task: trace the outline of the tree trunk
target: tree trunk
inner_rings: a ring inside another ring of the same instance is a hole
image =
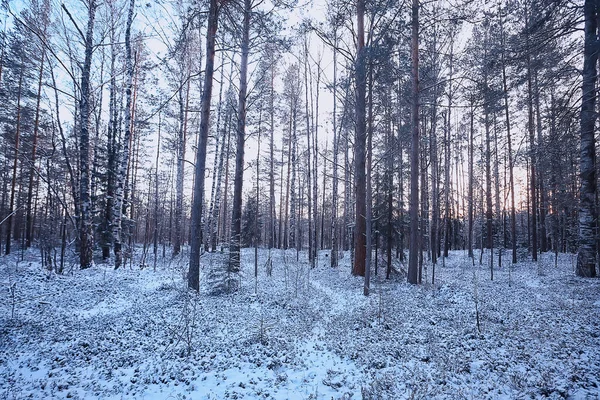
[[[80,212],[80,205],[77,182],[76,181],[75,172],[71,163],[67,149],[66,140],[60,117],[60,105],[55,77],[53,68],[50,66],[50,73],[54,90],[55,119],[61,139],[61,145],[62,155],[65,161],[67,168],[71,191],[73,199],[75,218],[75,227],[79,232]]]
[[[247,73],[250,37],[251,0],[244,0],[244,14],[241,50],[240,77],[236,137],[236,165],[234,179],[234,188],[232,214],[232,232],[230,246],[230,255],[227,272],[229,273],[236,274],[240,272],[240,253],[242,201],[242,191],[244,167],[244,151],[246,119],[247,81]],[[232,290],[237,288],[231,287],[227,289]],[[233,281],[229,281],[230,286]]]
[[[227,197],[229,170],[229,158],[231,142],[231,128],[232,112],[230,107],[227,107],[225,123],[223,129],[223,138],[224,142],[220,154],[216,190],[215,207],[213,210],[213,218],[218,221],[217,227],[218,228],[212,231],[211,248],[213,252],[216,250],[219,234],[221,234],[221,240],[224,241],[222,233],[226,222],[227,208]],[[222,192],[225,192],[223,203],[223,213],[221,213],[221,200]],[[221,190],[223,174],[225,177],[225,189]],[[226,160],[225,172],[224,168],[223,164],[225,158]]]
[[[3,73],[3,69],[5,62],[5,54],[7,45],[6,41],[2,41],[2,47],[0,53],[0,85],[3,81],[2,82]],[[3,35],[6,35],[6,30],[7,32],[6,25],[6,18],[3,31]]]
[[[500,183],[499,160],[499,156],[497,126],[497,122],[495,112],[493,116],[494,124],[493,122],[494,132],[494,173],[493,171],[494,177],[495,188],[494,193],[494,206],[496,215],[496,219],[495,221],[497,232],[500,232],[500,220],[503,215],[501,211],[500,194]],[[498,254],[498,267],[501,268],[502,266],[502,253],[503,249],[501,248],[503,241],[498,238],[497,242]]]
[[[112,231],[114,222],[114,203],[116,170],[116,160],[117,152],[116,139],[118,132],[118,123],[116,93],[116,73],[115,69],[116,55],[114,32],[114,27],[111,31],[111,56],[110,73],[109,110],[109,120],[107,132],[107,169],[106,200],[104,218],[104,229],[102,243],[102,254],[103,260],[107,260],[110,256],[110,248],[113,243]]]
[[[217,110],[217,119],[215,131],[215,143],[213,163],[210,202],[208,210],[207,221],[204,235],[203,236],[204,246],[206,250],[215,251],[215,247],[212,241],[215,223],[215,208],[216,190],[217,182],[220,178],[221,170],[220,160],[223,153],[224,143],[224,135],[221,135],[221,123],[223,107],[224,68],[222,66],[221,70],[218,101]],[[224,53],[222,53],[221,60],[221,64],[224,65]],[[219,146],[221,140],[221,136],[223,136],[223,143]]]
[[[292,116],[295,108],[293,104],[290,104],[289,129],[288,147],[287,164],[286,194],[285,198],[285,202],[284,211],[285,215],[283,227],[284,228],[283,235],[282,246],[285,251],[290,246],[289,235],[289,214],[290,192],[290,182],[292,167],[292,126],[295,116]]]
[[[133,68],[131,44],[131,28],[133,20],[135,0],[130,0],[125,36],[126,58],[126,86],[125,90],[126,100],[125,114],[124,119],[125,133],[123,139],[123,144],[117,166],[117,177],[115,196],[115,208],[113,213],[115,217],[115,222],[113,226],[114,251],[115,259],[115,270],[121,266],[122,258],[122,240],[121,236],[122,230],[122,219],[125,214],[124,197],[124,188],[126,184],[126,177],[129,166],[129,154],[132,124],[132,97],[133,75]]]
[[[493,219],[492,196],[491,162],[491,145],[489,113],[489,105],[484,104],[485,134],[485,168],[486,190],[485,194],[486,204],[486,245],[490,250],[490,272],[491,280],[493,280]],[[487,89],[487,77],[486,79],[486,91]]]
[[[373,69],[372,65],[369,65],[369,87],[368,128],[366,169],[366,249],[365,272],[364,289],[363,294],[368,297],[370,290],[370,283],[372,256],[373,241],[372,238],[372,182],[371,178],[372,168],[372,147],[373,125]]]
[[[290,205],[289,212],[288,243],[288,247],[294,248],[298,249],[297,226],[297,207],[296,180],[296,174],[297,168],[296,164],[297,152],[297,126],[296,122],[297,118],[296,114],[297,104],[294,104],[292,112],[292,126],[290,142],[290,155],[288,175],[291,174],[291,178],[288,182],[289,192],[289,201]]]
[[[274,104],[275,98],[274,82],[275,76],[275,67],[274,64],[271,68],[270,85],[269,108],[270,123],[269,130],[270,128],[269,135],[269,220],[268,243],[269,249],[272,249],[275,245],[276,236],[275,232],[276,212],[275,189],[274,164],[275,162],[274,141],[275,123],[275,108]],[[274,62],[275,54],[272,55]]]
[[[91,206],[95,213],[99,212],[97,204],[98,192],[97,192],[99,177],[100,164],[102,161],[99,155],[100,137],[102,131],[103,101],[104,83],[102,83],[98,89],[99,94],[97,99],[94,99],[95,125],[95,131],[93,148],[92,153],[91,193]],[[99,76],[101,81],[104,82],[104,74],[105,52],[102,48],[102,57],[101,59]],[[101,232],[99,243],[102,247],[104,244],[103,235]]]
[[[450,209],[451,208],[450,201],[451,185],[450,172],[451,166],[450,147],[452,142],[451,129],[451,124],[453,93],[453,80],[454,40],[454,31],[452,31],[451,38],[449,60],[449,70],[448,109],[445,121],[445,134],[447,137],[445,144],[447,150],[445,164],[446,171],[445,176],[445,200],[444,239],[444,258],[448,257],[451,244],[449,236],[450,222]]]
[[[327,167],[327,161],[326,157],[323,157],[323,174],[322,187],[323,189],[321,195],[321,212],[320,231],[319,235],[320,243],[319,250],[325,250],[325,220],[326,198],[326,192],[325,188],[327,187],[327,173],[326,175]],[[326,141],[325,145],[325,149],[324,154],[328,154],[328,144]]]
[[[596,201],[597,193],[597,180],[595,130],[596,112],[595,108],[597,73],[596,65],[598,61],[598,0],[585,0],[584,9],[585,25],[584,58],[582,92],[581,121],[580,166],[580,176],[581,180],[580,193],[579,228],[579,246],[577,258],[576,275],[584,277],[595,277],[597,260],[597,226],[598,214]]]
[[[9,162],[7,157],[3,158],[1,178],[2,180],[2,191],[0,207],[0,215],[3,219],[8,214],[6,209],[6,205],[8,192],[8,168]],[[8,154],[9,145],[7,141],[4,142],[3,151]],[[2,247],[3,242],[4,241],[0,240],[0,253],[5,250]],[[0,236],[2,236],[3,230],[2,231],[3,225],[0,225]]]
[[[506,72],[505,49],[505,36],[503,28],[503,24],[501,24],[501,49],[502,75],[503,87],[504,107],[506,124],[508,152],[509,184],[509,188],[511,196],[511,209],[510,213],[511,227],[512,263],[517,264],[517,248],[516,225],[516,212],[515,199],[514,176],[514,164],[512,150],[512,145],[509,108],[508,89]]]
[[[399,211],[399,219],[398,236],[396,251],[396,256],[403,264],[405,261],[405,256],[404,252],[405,244],[405,195],[404,180],[405,176],[404,167],[404,147],[401,129],[401,119],[398,122],[398,139],[397,137],[399,161],[398,176],[399,186],[397,207]],[[386,277],[388,279],[391,272],[391,264]],[[401,103],[399,105],[400,110],[397,114],[402,115],[402,108],[400,107]],[[400,97],[400,92],[398,94]]]
[[[287,203],[284,211],[284,203],[283,199],[284,191],[284,181],[285,151],[285,141],[282,137],[281,154],[281,163],[280,176],[279,183],[280,181],[279,202],[279,218],[278,223],[277,246],[278,249],[282,249],[284,245],[284,225],[286,221],[287,215]]]
[[[529,33],[526,36],[526,44],[527,54],[526,58],[527,74],[527,86],[528,126],[530,153],[530,188],[531,210],[531,220],[532,260],[537,261],[538,244],[537,219],[538,206],[537,201],[536,186],[536,170],[537,166],[536,159],[535,130],[534,121],[533,98],[533,90],[531,58],[531,46],[529,38]],[[526,29],[528,29],[529,23],[529,17],[526,13]]]
[[[468,256],[473,259],[473,264],[474,264],[473,239],[474,215],[474,201],[473,197],[474,193],[474,124],[474,99],[471,97],[470,112],[470,129],[469,136],[468,159],[468,232],[467,236],[468,248]]]
[[[547,212],[547,195],[544,186],[544,173],[543,169],[548,165],[544,161],[545,157],[542,152],[538,152],[537,156],[538,178],[539,205],[540,243],[540,251],[545,252],[548,250],[547,245],[546,216]],[[534,76],[534,86],[536,125],[538,144],[537,148],[544,149],[543,140],[542,125],[540,107],[540,90],[538,82],[538,75],[536,70]]]
[[[158,126],[157,151],[156,155],[155,168],[155,177],[154,208],[154,221],[153,244],[154,266],[154,270],[156,270],[157,263],[158,245],[158,231],[159,209],[159,176],[158,172],[159,166],[159,162],[161,139],[161,113],[159,110],[158,119],[159,119]]]
[[[14,208],[16,187],[17,173],[19,154],[21,123],[21,108],[22,86],[24,70],[23,64],[21,64],[19,76],[17,99],[16,122],[14,149],[14,155],[12,171],[11,190],[10,201],[7,220],[7,236],[5,248],[5,254],[9,255],[11,251],[11,244],[13,225],[13,215],[16,211]]]
[[[439,218],[440,214],[439,195],[439,172],[438,151],[436,127],[436,103],[434,100],[432,114],[432,126],[430,138],[430,150],[432,190],[431,199],[432,197],[432,206],[430,234],[430,244],[432,259],[433,271],[435,271],[435,265],[436,265],[439,252]],[[431,278],[434,279],[434,274]]]
[[[256,194],[256,216],[255,225],[253,231],[254,259],[254,261],[255,294],[257,293],[258,279],[258,249],[260,237],[260,209],[259,205],[260,193],[260,163],[261,141],[262,113],[262,103],[259,106],[258,135],[257,142],[256,171],[256,180],[255,184]]]
[[[450,158],[451,147],[450,126],[449,115],[444,115],[444,122],[445,126],[444,131],[444,170],[445,174],[444,181],[444,216],[443,239],[444,245],[443,264],[445,267],[445,258],[449,257],[450,239],[450,233],[449,235],[451,220],[450,222],[451,214],[450,205],[451,177],[450,171],[451,167],[451,156]]]
[[[366,164],[366,73],[366,60],[364,24],[365,4],[365,0],[357,0],[357,53],[355,70],[356,72],[356,120],[354,150],[354,169],[355,173],[354,180],[355,202],[356,208],[354,234],[354,260],[352,274],[361,276],[365,276],[366,250],[366,176],[365,172]]]
[[[387,211],[386,258],[386,279],[390,278],[392,266],[392,249],[394,241],[394,209],[393,205],[394,189],[394,158],[393,145],[394,141],[393,134],[392,118],[393,112],[391,108],[392,102],[392,97],[390,92],[389,97],[389,113],[387,126],[386,139],[386,145],[388,150],[386,156],[386,168],[387,204]]]
[[[337,121],[337,51],[336,47],[337,43],[337,31],[334,34],[333,65],[333,116],[333,161],[332,166],[333,170],[332,187],[332,200],[331,223],[331,234],[332,248],[330,257],[331,267],[335,269],[338,265],[339,238],[338,240],[338,223],[337,219],[338,215],[338,198],[338,150],[339,146],[338,142]]]
[[[313,226],[313,251],[311,265],[314,269],[317,258],[317,244],[320,236],[321,243],[323,242],[322,231],[320,235],[317,228],[318,214],[318,161],[319,149],[318,145],[319,125],[319,100],[321,77],[321,65],[319,59],[316,63],[316,83],[315,108],[314,117],[315,121],[314,126],[314,131],[312,136],[314,153],[313,160],[313,181],[312,183],[313,187],[312,194],[313,208],[312,206],[314,223]],[[325,178],[326,174],[324,172],[323,177]],[[325,188],[323,185],[323,193]]]
[[[80,122],[79,126],[80,132],[79,144],[80,152],[80,160],[79,158],[80,169],[79,198],[81,210],[80,219],[80,266],[82,269],[91,267],[93,263],[93,235],[91,215],[90,201],[89,134],[90,94],[90,74],[92,58],[93,44],[93,31],[95,14],[97,6],[95,0],[91,0],[88,4],[88,23],[85,41],[85,55],[81,78],[79,112]]]
[[[430,259],[430,253],[428,233],[429,207],[429,198],[428,193],[429,189],[428,174],[428,162],[427,158],[428,148],[424,142],[424,146],[421,146],[420,151],[420,204],[419,227],[420,234],[419,243],[419,256],[417,281],[420,285],[422,282],[422,275],[425,253],[429,261]],[[422,113],[421,137],[426,137],[426,128],[427,124],[425,115]]]
[[[36,111],[34,123],[32,150],[30,162],[31,165],[29,175],[29,179],[27,200],[26,221],[26,248],[31,247],[33,227],[32,204],[33,191],[35,171],[35,166],[37,149],[39,126],[40,107],[43,73],[44,69],[45,53],[46,52],[42,51],[40,65],[38,80],[38,85],[36,101]]]
[[[419,5],[418,0],[412,0],[411,33],[411,57],[412,93],[411,116],[411,166],[410,217],[410,247],[408,273],[408,282],[412,284],[418,284],[418,263],[419,241],[419,223],[418,219],[419,215],[419,185],[418,181],[419,177],[419,59],[418,55],[419,51],[418,37],[419,23],[418,17]]]
[[[180,252],[184,234],[183,223],[183,190],[185,174],[185,156],[187,129],[187,116],[189,104],[190,85],[189,72],[184,77],[187,81],[187,87],[185,93],[185,102],[183,92],[183,81],[179,90],[179,129],[177,141],[177,161],[176,184],[175,226],[175,235],[173,249],[173,256],[177,256]]]
[[[345,128],[344,133],[344,207],[343,230],[342,228],[343,236],[343,250],[346,251],[350,250],[351,246],[350,244],[351,238],[350,230],[352,193],[350,179],[351,175],[350,172],[351,164],[349,154],[350,149],[349,130]],[[345,103],[350,104],[348,89],[345,94]]]
[[[203,89],[201,99],[201,106],[200,125],[194,173],[195,173],[191,222],[190,260],[188,276],[188,287],[193,289],[199,291],[200,250],[202,242],[202,213],[204,197],[204,192],[206,156],[209,126],[211,96],[214,71],[215,41],[218,24],[218,18],[219,4],[217,0],[210,0],[206,42],[206,60]]]
[[[309,80],[309,73],[308,60],[309,56],[307,39],[305,36],[304,43],[304,71],[305,93],[305,110],[306,126],[307,148],[307,175],[308,183],[307,187],[308,211],[308,256],[311,267],[314,267],[314,258],[313,254],[316,249],[314,246],[313,225],[316,224],[313,213],[313,197],[316,197],[316,192],[312,193],[312,174],[316,175],[316,171],[313,170],[313,166],[311,162],[311,132],[313,128],[311,121],[311,114],[309,109],[309,105],[312,104],[312,96],[309,101],[309,85],[312,92],[312,79]]]

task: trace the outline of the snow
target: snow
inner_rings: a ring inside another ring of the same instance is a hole
[[[544,254],[537,264],[527,261],[495,268],[493,282],[489,278],[489,258],[473,266],[463,251],[452,252],[444,267],[438,262],[435,284],[409,285],[398,271],[386,282],[383,263],[379,263],[379,275],[373,277],[370,297],[362,296],[363,279],[351,276],[348,253],[337,270],[329,267],[328,251],[320,251],[318,267],[310,269],[303,251],[296,262],[296,251],[272,251],[273,276],[266,276],[267,250],[259,250],[259,276],[255,282],[253,249],[242,250],[241,289],[233,295],[209,296],[207,273],[227,260],[221,253],[203,255],[202,288],[199,296],[185,289],[186,256],[158,260],[158,270],[125,267],[116,271],[109,265],[97,262],[94,268],[58,276],[40,268],[35,251],[27,252],[22,263],[14,256],[0,258],[0,398],[149,399],[483,399],[549,398],[592,399],[600,398],[600,280],[574,277],[572,255],[561,254],[555,267],[553,254]],[[431,264],[423,273],[430,282]],[[476,303],[480,322],[477,328]]]

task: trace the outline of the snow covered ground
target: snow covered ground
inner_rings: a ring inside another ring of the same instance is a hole
[[[16,256],[0,258],[0,398],[199,399],[498,399],[547,398],[600,399],[600,279],[578,279],[573,274],[574,255],[560,255],[555,268],[553,254],[545,254],[537,265],[528,261],[494,270],[494,282],[489,279],[488,261],[474,267],[462,251],[453,252],[445,265],[436,267],[436,285],[409,286],[399,273],[387,282],[380,274],[374,278],[370,297],[362,296],[363,278],[351,277],[348,254],[339,269],[331,269],[327,252],[320,252],[318,268],[309,269],[304,252],[297,263],[295,251],[273,251],[273,276],[266,277],[267,250],[259,250],[259,277],[254,282],[254,250],[244,249],[240,291],[230,296],[210,296],[206,285],[208,269],[220,266],[226,259],[222,254],[203,255],[202,290],[199,296],[185,289],[186,256],[159,261],[157,270],[126,267],[116,271],[102,263],[86,271],[74,270],[61,276],[42,270],[35,252],[26,253],[23,261],[16,263]]]

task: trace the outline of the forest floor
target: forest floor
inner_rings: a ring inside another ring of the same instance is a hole
[[[114,269],[102,263],[87,270],[72,269],[62,276],[41,269],[37,252],[25,252],[23,261],[17,262],[17,256],[0,257],[0,399],[44,398],[163,399],[496,399],[545,398],[596,399],[600,397],[600,280],[574,277],[574,255],[561,254],[555,267],[553,254],[544,254],[537,264],[525,261],[497,269],[491,282],[487,258],[474,267],[463,251],[453,252],[443,266],[438,262],[435,284],[407,285],[402,272],[395,272],[390,280],[385,280],[382,267],[373,279],[370,297],[362,296],[363,279],[351,276],[348,253],[337,270],[329,268],[328,252],[320,252],[318,267],[309,270],[304,252],[297,263],[295,251],[273,251],[273,276],[266,276],[267,250],[259,250],[258,281],[254,277],[254,250],[244,249],[240,291],[232,295],[210,296],[207,287],[207,272],[224,264],[226,257],[220,253],[203,255],[202,289],[199,295],[185,289],[186,256],[158,260],[158,267]],[[431,265],[424,275],[431,282]]]

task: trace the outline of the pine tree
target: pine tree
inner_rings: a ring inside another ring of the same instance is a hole
[[[597,182],[595,131],[596,111],[595,113],[598,51],[598,20],[600,5],[598,0],[586,0],[584,5],[585,31],[585,36],[581,115],[580,175],[581,179],[579,221],[579,243],[576,272],[578,276],[589,277],[596,277],[598,223],[597,206],[596,202],[598,197]]]
[[[206,59],[204,81],[201,102],[200,128],[199,132],[194,173],[194,178],[193,199],[191,221],[190,260],[188,278],[188,287],[193,289],[199,291],[200,253],[202,241],[202,211],[204,199],[204,185],[205,179],[206,153],[208,137],[211,99],[213,82],[214,68],[215,44],[216,36],[218,25],[218,16],[220,6],[218,0],[210,0],[206,38]]]

